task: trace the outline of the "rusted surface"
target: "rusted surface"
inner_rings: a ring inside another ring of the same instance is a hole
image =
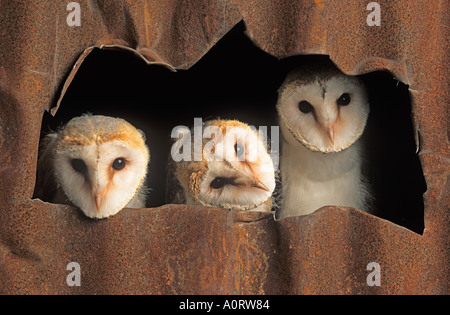
[[[445,1],[381,1],[381,27],[370,27],[366,25],[367,9],[364,1],[175,1],[81,1],[82,19],[80,27],[67,27],[66,2],[40,1],[1,1],[0,9],[0,293],[153,293],[306,294],[310,293],[367,294],[395,293],[444,294],[449,292],[450,259],[449,230],[450,223],[448,113],[449,94],[448,87],[448,7]],[[415,125],[419,141],[419,152],[428,189],[425,195],[425,232],[419,235],[387,221],[351,209],[327,208],[308,216],[276,220],[263,214],[230,212],[215,209],[166,206],[154,209],[125,210],[109,220],[95,221],[84,218],[76,209],[30,200],[33,194],[41,119],[44,110],[56,111],[59,100],[91,47],[118,47],[136,53],[150,63],[165,64],[174,69],[186,69],[193,65],[229,30],[243,19],[249,36],[261,49],[279,58],[300,54],[328,54],[341,69],[351,75],[385,68],[410,87]],[[72,261],[80,263],[82,270],[82,287],[68,287],[66,265]],[[381,287],[368,287],[366,264],[377,261],[382,267]]]
[[[221,210],[181,206],[177,207],[165,206],[157,209],[125,210],[108,220],[94,221],[86,218],[75,209],[50,205],[37,201],[19,203],[20,207],[10,219],[24,223],[20,227],[8,226],[11,233],[16,233],[20,239],[14,248],[21,252],[12,252],[10,247],[2,247],[2,264],[5,268],[2,273],[2,292],[76,294],[80,293],[89,294],[233,294],[237,293],[262,294],[278,283],[277,258],[273,236],[266,230],[273,230],[274,221],[266,219],[271,215],[257,214],[250,217],[257,222],[247,222],[247,214]],[[80,287],[68,287],[66,265],[72,261],[79,263],[82,270],[82,282]],[[40,229],[30,229],[26,222],[35,225]]]

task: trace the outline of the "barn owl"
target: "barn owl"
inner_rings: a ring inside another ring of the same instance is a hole
[[[172,148],[172,155],[169,159],[169,169],[167,191],[167,198],[169,203],[178,203],[207,206],[231,209],[270,212],[272,208],[271,195],[275,188],[274,165],[272,160],[258,134],[247,125],[235,120],[214,120],[203,123],[203,137],[201,147],[200,158],[196,160],[194,154],[189,154],[188,159],[176,162],[173,158],[173,152],[177,152],[181,149],[180,143],[187,145],[191,144],[192,135],[189,128],[175,144]]]
[[[362,142],[360,138],[363,133],[369,113],[369,104],[366,90],[360,79],[343,74],[330,62],[320,62],[301,67],[289,73],[279,90],[277,106],[282,137],[280,165],[282,182],[282,206],[278,217],[283,217],[309,214],[321,207],[329,205],[352,207],[367,211],[370,198],[370,189],[361,172],[362,160]]]
[[[144,134],[129,123],[122,119],[97,115],[84,115],[73,119],[57,132],[49,134],[43,140],[42,152],[38,162],[38,178],[35,196],[44,200],[56,203],[70,204],[79,207],[89,218],[104,218],[115,214],[125,207],[132,208],[141,208],[145,206],[146,192],[145,180],[150,156],[149,150],[146,145]]]

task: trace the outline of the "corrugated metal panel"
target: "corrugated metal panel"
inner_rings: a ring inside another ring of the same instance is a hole
[[[450,220],[448,118],[448,26],[449,12],[445,1],[377,1],[381,6],[381,27],[369,27],[366,22],[367,13],[365,1],[143,1],[78,1],[82,9],[82,27],[67,27],[67,2],[41,1],[0,2],[0,158],[0,293],[239,293],[243,294],[352,293],[448,293],[450,258],[449,232]],[[136,53],[150,63],[160,63],[176,69],[186,69],[193,65],[228,31],[241,20],[245,22],[248,35],[262,49],[279,58],[300,54],[328,54],[339,67],[349,74],[359,74],[385,68],[409,86],[412,97],[413,117],[418,135],[421,160],[428,189],[425,195],[425,232],[419,235],[392,223],[356,210],[328,207],[308,216],[276,220],[264,214],[234,212],[196,207],[170,206],[132,211],[125,210],[109,220],[90,221],[74,209],[32,200],[41,120],[44,110],[56,111],[58,102],[91,48],[115,46]],[[66,285],[67,264],[73,260],[83,267],[82,287],[70,287]],[[382,268],[382,286],[369,287],[366,282],[368,262],[378,262]]]

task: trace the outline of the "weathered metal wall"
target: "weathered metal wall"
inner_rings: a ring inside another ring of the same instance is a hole
[[[424,294],[448,294],[450,273],[449,216],[450,201],[449,116],[448,1],[377,1],[381,6],[381,26],[369,27],[366,22],[368,1],[276,1],[272,0],[246,1],[175,1],[81,0],[81,27],[69,27],[66,22],[68,1],[0,1],[0,293],[95,294],[149,293],[300,294],[307,293]],[[229,30],[241,20],[245,22],[249,37],[262,49],[279,58],[300,54],[327,54],[345,72],[356,75],[385,68],[410,87],[420,157],[428,189],[425,195],[425,232],[419,235],[385,220],[351,209],[328,207],[308,216],[274,220],[271,215],[204,208],[167,205],[159,208],[123,211],[108,220],[95,221],[85,218],[75,209],[31,199],[34,187],[41,120],[45,109],[55,113],[60,99],[84,59],[93,47],[117,46],[139,55],[149,63],[161,63],[176,69],[186,69],[193,65]],[[81,287],[69,287],[66,282],[68,262],[77,261],[82,267]],[[381,265],[381,286],[368,287],[366,266],[371,261]]]

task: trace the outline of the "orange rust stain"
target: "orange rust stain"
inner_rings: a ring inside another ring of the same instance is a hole
[[[315,3],[317,7],[321,10],[323,9],[325,5],[324,6],[323,0],[314,0]]]
[[[150,47],[151,46],[150,35],[150,30],[149,32],[150,25],[149,21],[152,21],[152,16],[151,18],[150,12],[151,12],[148,6],[147,2],[144,2],[144,13],[145,33],[145,37],[146,47]]]

